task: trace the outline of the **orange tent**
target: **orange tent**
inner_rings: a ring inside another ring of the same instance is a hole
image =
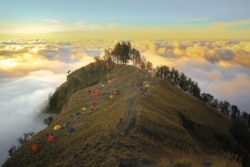
[[[33,152],[38,152],[39,149],[37,144],[33,144],[31,148]]]
[[[50,142],[54,141],[55,137],[54,135],[49,135],[48,138],[48,142]]]
[[[95,99],[96,98],[99,96],[100,92],[100,90],[98,89],[96,89],[93,95],[94,95]]]

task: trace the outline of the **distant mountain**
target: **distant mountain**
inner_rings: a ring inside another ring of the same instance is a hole
[[[52,123],[45,129],[37,134],[28,142],[15,152],[13,156],[7,160],[3,167],[40,167],[44,166],[48,167],[79,166],[135,167],[139,166],[180,166],[184,167],[195,166],[209,167],[212,166],[239,166],[233,159],[231,153],[237,149],[237,144],[230,132],[231,123],[231,119],[227,116],[208,105],[199,99],[164,81],[159,79],[146,70],[142,70],[134,66],[125,66],[117,65],[110,69],[100,68],[94,62],[89,65],[75,71],[68,75],[68,80],[58,88],[54,94],[50,97],[50,105],[47,110],[58,114]],[[32,152],[32,146],[35,144],[39,147],[37,152]],[[55,138],[51,141],[47,141],[51,132]]]

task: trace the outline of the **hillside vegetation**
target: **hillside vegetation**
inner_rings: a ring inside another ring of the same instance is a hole
[[[103,71],[110,70],[110,73],[106,73],[90,74],[89,69],[93,68],[95,64],[91,64],[70,74],[67,81],[57,89],[57,90],[51,97],[50,106],[49,110],[59,114],[52,123],[45,129],[37,134],[28,142],[15,152],[11,158],[7,160],[3,167],[36,167],[47,166],[45,167],[105,166],[109,167],[114,166],[124,167],[153,166],[175,167],[179,166],[186,167],[195,166],[208,167],[239,166],[235,161],[232,153],[236,151],[237,147],[236,142],[230,132],[231,123],[231,119],[223,113],[219,112],[199,99],[189,94],[167,82],[159,79],[145,70],[140,69],[134,66],[120,66],[114,65],[109,69],[102,68]],[[51,142],[47,142],[47,134],[53,133],[55,140]],[[35,153],[31,151],[32,144],[37,144],[40,149]],[[54,131],[54,125],[61,125],[60,129]],[[95,75],[101,75],[96,78]]]

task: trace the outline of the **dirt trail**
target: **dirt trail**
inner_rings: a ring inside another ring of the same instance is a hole
[[[144,72],[140,73],[139,74],[139,78],[137,73],[136,77],[131,79],[132,80],[134,80],[131,82],[131,86],[136,92],[136,94],[135,94],[125,102],[125,112],[122,119],[122,123],[120,122],[118,123],[116,128],[117,132],[121,132],[126,135],[133,129],[135,129],[136,125],[137,115],[137,111],[136,106],[135,104],[138,97],[142,95],[147,91],[147,87],[144,86],[145,81],[148,82],[149,75]]]
[[[130,130],[134,129],[136,127],[137,111],[135,105],[136,98],[138,97],[138,94],[135,95],[127,101],[125,105],[126,105],[125,108],[126,109],[124,114],[122,123],[119,123],[117,126],[117,130],[122,132],[126,135],[128,134]]]

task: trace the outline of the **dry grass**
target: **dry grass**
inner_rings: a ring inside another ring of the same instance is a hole
[[[97,105],[95,111],[90,111],[89,106],[95,98],[87,91],[94,90],[102,84],[101,82],[96,85],[86,87],[73,93],[63,107],[60,113],[51,125],[47,128],[35,135],[32,140],[19,149],[15,154],[12,159],[7,161],[4,167],[19,166],[83,166],[118,166],[121,164],[141,166],[145,165],[158,166],[202,166],[207,167],[228,166],[236,167],[238,163],[232,162],[225,152],[230,151],[235,149],[235,142],[229,131],[230,121],[226,116],[206,105],[198,99],[163,81],[160,81],[156,78],[151,78],[152,83],[146,92],[139,94],[135,88],[135,84],[139,84],[143,82],[143,78],[149,76],[149,74],[140,72],[137,68],[130,66],[118,67],[107,77],[113,82],[100,88],[100,95],[96,101]],[[47,143],[45,134],[53,132],[56,138],[53,143]],[[41,148],[37,154],[32,153],[30,148],[33,143],[37,143]],[[121,94],[110,100],[109,96],[114,89],[119,89]],[[57,124],[64,125],[64,128],[57,131],[53,131],[53,126]],[[78,117],[76,113],[80,111],[82,107],[88,107],[87,111],[82,112]],[[71,134],[67,132],[68,127],[72,127],[76,130]],[[121,124],[118,120],[123,117],[124,122]],[[219,152],[221,154],[212,155]]]
[[[240,167],[239,163],[234,160],[230,160],[230,157],[225,154],[215,154],[211,156],[205,155],[199,155],[199,156],[192,154],[188,154],[190,155],[184,154],[176,153],[176,157],[169,159],[165,159],[160,161],[162,162],[158,165],[161,167]]]

